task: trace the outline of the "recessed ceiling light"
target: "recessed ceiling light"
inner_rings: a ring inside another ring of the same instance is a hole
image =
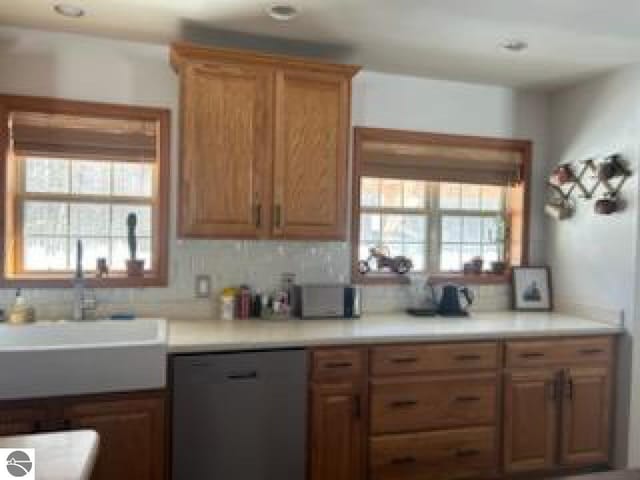
[[[281,21],[287,21],[292,19],[296,17],[300,12],[298,8],[293,5],[286,3],[276,3],[271,5],[267,8],[267,12],[270,17],[276,20]]]
[[[526,50],[529,46],[527,42],[523,40],[519,39],[512,39],[504,42],[500,44],[500,47],[506,51],[518,53]]]
[[[79,18],[84,16],[86,12],[82,8],[75,5],[69,4],[54,4],[54,11],[59,14],[66,17],[73,18]]]

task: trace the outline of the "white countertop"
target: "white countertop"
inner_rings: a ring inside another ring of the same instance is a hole
[[[469,317],[459,318],[429,317],[413,317],[402,313],[386,314],[366,314],[361,319],[317,320],[243,320],[225,321],[203,320],[172,320],[169,324],[169,353],[178,353],[251,350],[259,349],[379,343],[445,341],[534,337],[606,335],[618,334],[623,331],[622,327],[559,313],[496,312],[492,313],[476,313]]]
[[[98,449],[99,440],[96,432],[89,430],[80,430],[51,433],[0,437],[0,448],[9,448],[13,449],[30,448],[35,448],[35,466],[36,480],[89,480]],[[5,459],[1,459],[4,469]]]

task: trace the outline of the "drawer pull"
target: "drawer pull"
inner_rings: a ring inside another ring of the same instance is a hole
[[[403,465],[416,463],[416,458],[412,456],[408,456],[404,457],[394,458],[390,461],[392,465]]]
[[[404,408],[416,406],[418,402],[414,400],[402,400],[398,401],[394,401],[389,405],[393,408]]]
[[[258,375],[256,371],[252,371],[250,372],[234,374],[227,375],[227,379],[230,380],[250,380],[255,379],[259,376]]]
[[[328,368],[332,368],[330,369],[337,368],[348,368],[353,366],[353,362],[329,362],[324,365]]]
[[[544,353],[540,352],[525,352],[520,354],[520,357],[525,358],[538,358],[543,357],[546,355]]]
[[[456,456],[459,457],[469,457],[478,455],[482,452],[481,451],[476,449],[457,449],[456,452]]]
[[[455,356],[455,360],[460,361],[470,361],[479,360],[482,358],[481,355],[477,354],[461,354]]]
[[[391,362],[396,363],[415,363],[419,360],[418,359],[417,357],[397,357],[391,359]]]
[[[584,355],[592,355],[597,354],[604,353],[604,350],[599,348],[587,348],[585,349],[581,349],[579,352]]]
[[[455,398],[456,403],[457,402],[462,402],[466,403],[480,401],[481,399],[480,397],[476,396],[460,396]]]

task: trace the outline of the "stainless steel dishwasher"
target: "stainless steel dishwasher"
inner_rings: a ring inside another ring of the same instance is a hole
[[[304,480],[306,471],[307,373],[307,353],[302,350],[287,350],[241,353],[226,353],[173,357],[173,446],[172,480]]]

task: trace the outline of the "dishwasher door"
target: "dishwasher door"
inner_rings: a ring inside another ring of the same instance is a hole
[[[303,350],[212,354],[173,357],[173,467],[172,480],[304,480],[306,475],[307,373],[307,353]]]

